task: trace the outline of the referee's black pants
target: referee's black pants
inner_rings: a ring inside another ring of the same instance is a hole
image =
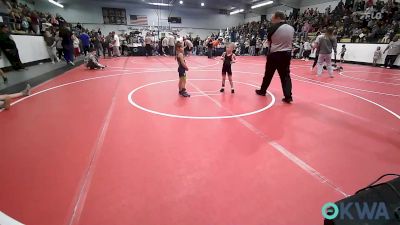
[[[290,74],[291,51],[285,51],[283,52],[278,52],[270,53],[267,57],[267,61],[266,66],[265,73],[261,87],[260,91],[264,93],[266,92],[271,82],[275,72],[277,69],[279,74],[284,95],[286,99],[292,99],[292,84]]]

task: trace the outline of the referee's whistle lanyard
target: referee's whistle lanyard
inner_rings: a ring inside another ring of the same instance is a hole
[[[280,27],[285,24],[287,23],[286,22],[282,22],[275,24],[273,26],[272,25],[268,33],[267,37],[269,46],[267,56],[271,54],[272,37],[273,35],[279,28]]]

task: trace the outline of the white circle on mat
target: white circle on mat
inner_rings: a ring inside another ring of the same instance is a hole
[[[165,81],[160,81],[147,84],[140,86],[130,92],[128,96],[128,101],[135,107],[146,112],[162,116],[184,119],[210,120],[215,119],[227,119],[238,118],[253,115],[264,111],[270,108],[274,105],[275,101],[275,96],[271,93],[268,90],[267,93],[270,97],[271,95],[271,102],[263,108],[250,112],[240,114],[225,116],[197,116],[179,115],[161,112],[160,112],[146,108],[140,105],[134,101],[132,97],[134,93],[146,87],[163,83],[173,82],[177,82],[179,80],[163,80]],[[215,79],[188,79],[188,81],[219,81],[221,80]],[[244,82],[234,81],[234,83],[237,83],[247,85],[253,87],[258,88],[258,86]]]

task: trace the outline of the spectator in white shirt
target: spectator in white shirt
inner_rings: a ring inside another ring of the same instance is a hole
[[[114,56],[120,57],[121,55],[119,48],[120,46],[120,39],[118,35],[113,31],[112,33],[113,37],[113,50]]]

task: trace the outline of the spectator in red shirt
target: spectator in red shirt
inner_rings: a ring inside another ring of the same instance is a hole
[[[32,29],[35,34],[39,34],[39,18],[35,12],[32,12],[30,17],[31,19],[31,23]]]

